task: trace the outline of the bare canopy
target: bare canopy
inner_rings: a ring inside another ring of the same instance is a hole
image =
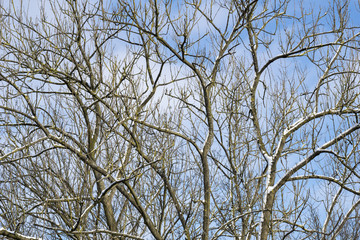
[[[360,132],[359,25],[356,21],[360,15],[357,1],[237,0],[155,0],[143,1],[115,0],[111,1],[63,0],[36,1],[39,7],[16,1],[2,0],[0,9],[0,238],[27,239],[232,239],[241,240],[260,239],[360,239],[360,233],[360,145]]]

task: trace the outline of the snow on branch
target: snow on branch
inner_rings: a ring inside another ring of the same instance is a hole
[[[19,233],[13,232],[15,231],[10,231],[3,228],[0,228],[0,236],[10,237],[11,238],[21,240],[42,240],[42,238],[38,238],[34,237],[26,236]]]

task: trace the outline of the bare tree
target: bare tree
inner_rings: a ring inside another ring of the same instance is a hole
[[[51,0],[43,3],[38,13],[31,13],[29,6],[19,1],[3,1],[0,12],[0,147],[0,236],[16,239],[240,239],[355,239],[359,237],[360,178],[359,169],[360,89],[359,72],[359,29],[355,21],[359,5],[355,1],[335,0],[325,4],[286,0],[130,1]]]

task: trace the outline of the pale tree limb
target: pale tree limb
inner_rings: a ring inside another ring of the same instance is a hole
[[[38,238],[34,237],[26,236],[16,232],[7,230],[4,228],[0,228],[0,236],[10,237],[11,238],[19,240],[42,240],[42,238]]]

